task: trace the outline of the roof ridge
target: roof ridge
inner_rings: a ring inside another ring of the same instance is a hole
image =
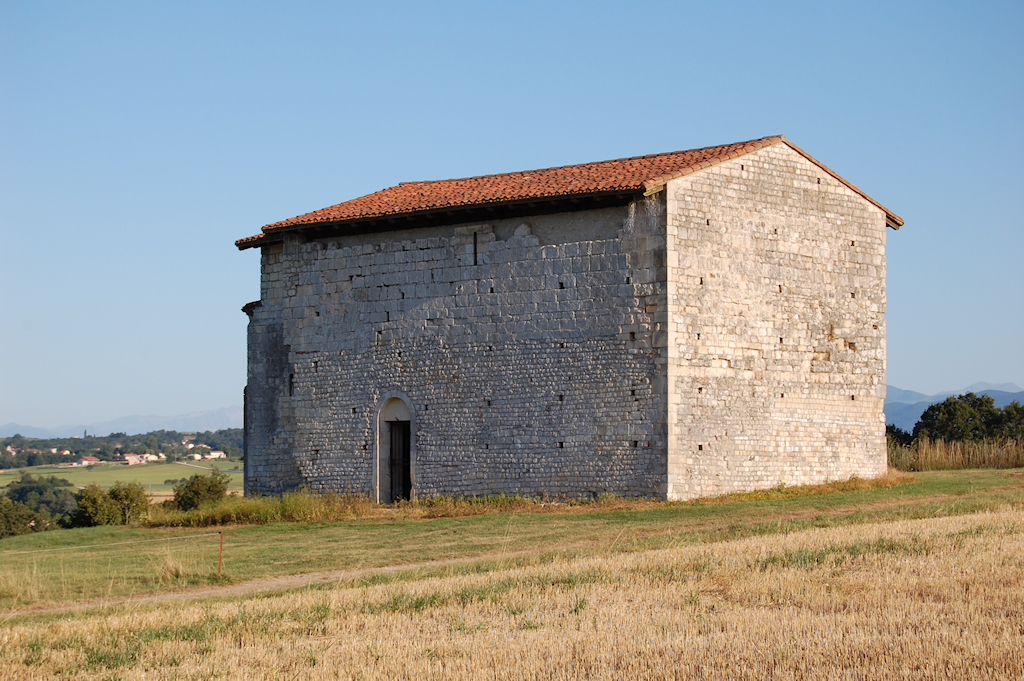
[[[578,167],[664,157],[680,154],[689,154],[717,148],[743,146],[771,140],[785,141],[785,135],[772,135],[746,141],[712,145],[690,149],[682,149],[673,151],[585,162],[522,170],[443,179],[408,181],[399,182],[397,186],[416,184],[429,184],[467,180],[473,180],[532,173]]]

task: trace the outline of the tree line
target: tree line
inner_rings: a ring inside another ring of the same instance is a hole
[[[977,394],[969,392],[929,406],[915,425],[912,432],[908,432],[891,424],[887,425],[887,434],[890,440],[902,446],[910,446],[913,442],[926,438],[933,441],[956,442],[973,442],[989,440],[1024,440],[1024,406],[1015,400],[1003,408],[996,407],[992,396]]]

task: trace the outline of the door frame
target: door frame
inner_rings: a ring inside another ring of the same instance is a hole
[[[390,483],[387,490],[382,489],[380,471],[385,462],[390,467],[390,445],[385,418],[389,420],[407,420],[404,418],[389,417],[397,405],[392,401],[400,401],[405,410],[397,410],[407,412],[410,425],[409,461],[411,487],[410,500],[415,500],[417,496],[417,423],[413,403],[405,393],[398,391],[390,391],[381,395],[376,406],[373,419],[374,439],[371,484],[371,495],[377,503],[390,503]]]

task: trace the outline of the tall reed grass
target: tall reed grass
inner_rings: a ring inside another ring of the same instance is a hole
[[[306,522],[324,522],[376,518],[411,519],[446,517],[460,517],[505,512],[524,511],[538,508],[543,502],[527,497],[502,495],[490,497],[460,497],[438,496],[412,502],[404,501],[394,505],[377,504],[367,495],[331,492],[320,494],[302,490],[277,497],[261,496],[229,496],[214,504],[187,511],[181,511],[161,505],[151,507],[149,526],[164,527],[200,527],[233,524],[262,524],[291,521]]]
[[[278,496],[228,496],[214,504],[183,512],[168,504],[152,505],[147,525],[155,527],[203,527],[236,524],[265,524],[279,522],[329,522],[368,519],[410,520],[463,517],[499,513],[567,513],[592,511],[641,510],[664,506],[695,504],[723,504],[761,500],[793,498],[894,486],[913,481],[911,476],[891,470],[887,475],[870,479],[854,478],[815,485],[789,487],[781,485],[768,489],[686,501],[660,501],[648,498],[628,498],[605,492],[595,498],[552,501],[546,499],[516,495],[470,497],[436,496],[389,505],[376,503],[367,495],[348,493],[318,493],[302,490]]]
[[[958,470],[980,468],[1013,468],[1024,467],[1024,441],[1013,439],[994,439],[975,441],[946,442],[942,440],[932,440],[922,437],[905,446],[890,439],[888,450],[888,461],[890,467],[903,471]]]

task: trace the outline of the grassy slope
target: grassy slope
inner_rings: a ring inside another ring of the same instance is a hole
[[[34,476],[51,475],[69,480],[73,484],[80,487],[90,484],[96,484],[107,489],[117,481],[141,483],[148,491],[171,491],[172,486],[163,484],[165,480],[187,478],[195,474],[204,474],[211,464],[206,461],[189,466],[167,463],[152,463],[132,466],[118,465],[104,465],[75,468],[62,468],[42,466],[20,469],[6,469],[0,475],[0,487],[6,486],[12,480],[20,478],[22,470]],[[241,472],[229,473],[231,478],[230,489],[242,489],[243,476]],[[221,470],[241,468],[240,462],[221,462],[218,466]]]
[[[477,556],[486,562],[516,556],[515,562],[532,562],[567,553],[581,555],[660,548],[801,529],[882,520],[952,515],[1024,503],[1024,479],[1019,471],[981,470],[918,474],[912,482],[892,487],[811,495],[798,489],[758,493],[705,502],[650,504],[638,509],[506,514],[426,520],[367,520],[333,523],[292,523],[226,528],[223,581],[239,581],[277,575],[406,564],[415,562]],[[207,527],[195,530],[105,527],[43,533],[6,539],[0,546],[0,607],[8,608],[38,602],[143,593],[196,584],[217,583],[217,539]],[[17,553],[90,544],[89,548],[47,553]],[[116,542],[163,539],[169,540],[126,546],[105,546]],[[435,568],[438,574],[467,568]]]

